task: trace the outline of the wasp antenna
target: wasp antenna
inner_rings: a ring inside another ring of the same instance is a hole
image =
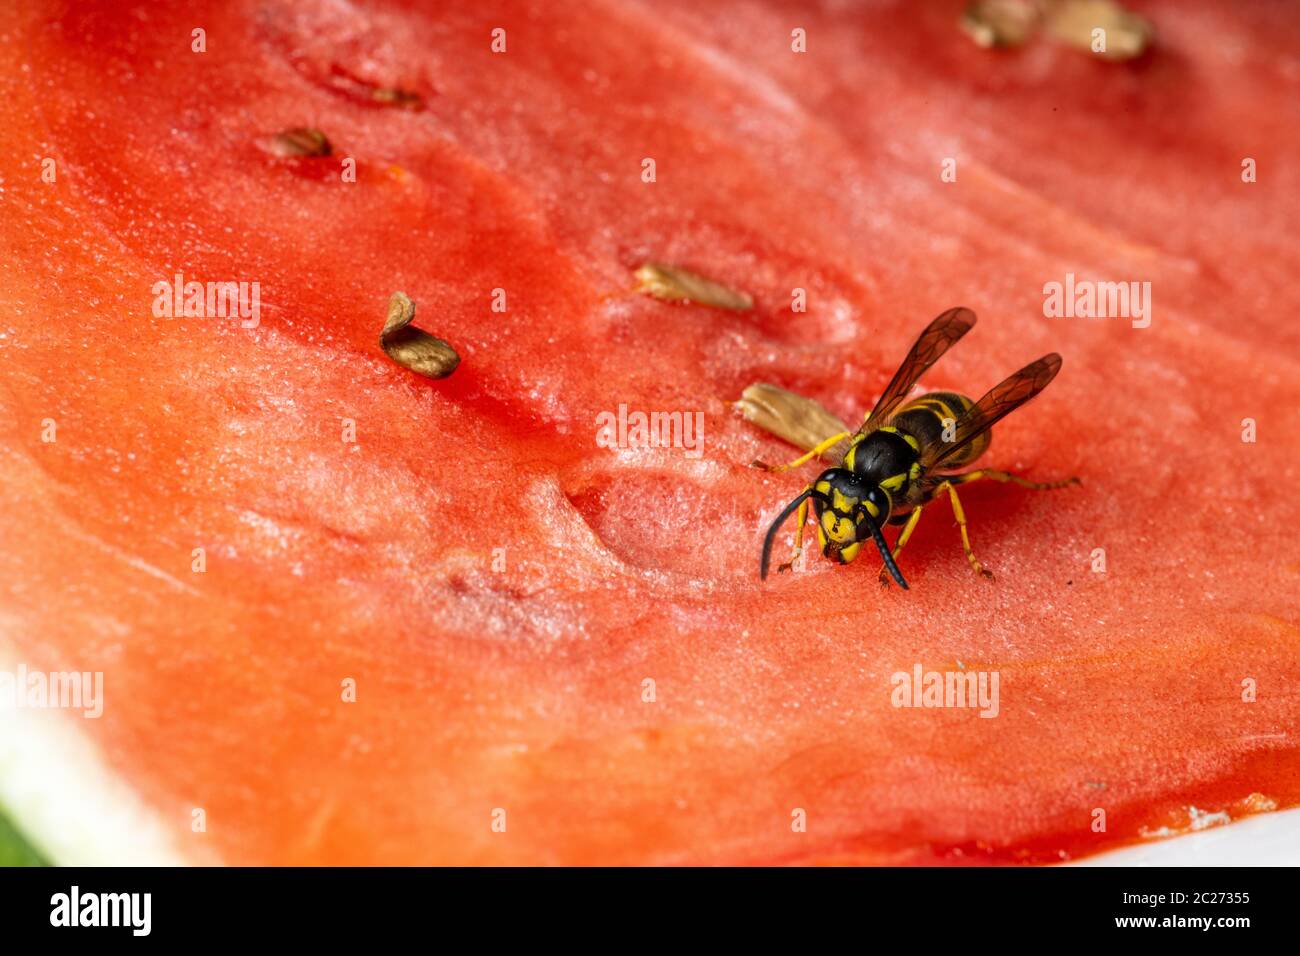
[[[769,572],[771,551],[776,535],[780,528],[790,516],[812,493],[812,489],[806,489],[783,509],[770,527],[765,537],[760,564],[760,578],[765,580]]]
[[[907,590],[909,586],[895,562],[885,539],[879,527],[870,516],[866,516],[866,520],[871,530],[873,538],[889,573],[902,589]]]

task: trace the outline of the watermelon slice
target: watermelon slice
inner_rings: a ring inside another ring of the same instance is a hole
[[[465,3],[204,3],[12,3],[0,15],[0,245],[9,264],[0,283],[0,673],[102,675],[102,714],[23,703],[0,714],[0,806],[53,862],[219,862],[233,864],[1049,863],[1300,804],[1296,437],[1300,427],[1296,141],[1300,24],[1281,6],[1135,3],[1157,32],[1145,56],[1119,63],[1037,35],[1015,50],[982,50],[958,25],[963,4],[590,3],[580,9]],[[985,463],[1045,480],[1080,475],[1082,487],[1048,493],[977,483],[963,495],[975,549],[996,580],[970,573],[946,505],[936,503],[901,557],[912,590],[880,590],[872,560],[758,580],[761,533],[812,474],[749,469],[797,452],[744,420],[730,404],[755,380],[783,386],[854,422],[881,390],[924,322],[957,303],[979,312],[981,323],[922,383],[976,395],[1041,353],[1061,352],[1065,368],[1047,392],[1000,425]],[[461,365],[433,382],[389,361],[377,339],[396,290],[418,303],[417,325],[454,346]],[[997,673],[999,712],[894,706],[893,674]],[[1150,283],[1149,319],[1045,316],[1045,285],[1077,281]],[[154,289],[184,282],[258,284],[256,316],[167,316]],[[752,301],[751,308],[668,302],[636,291],[646,262],[678,266]],[[602,442],[602,420],[656,412],[704,422],[702,448]]]

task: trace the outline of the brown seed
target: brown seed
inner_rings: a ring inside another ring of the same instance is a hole
[[[372,90],[371,97],[378,103],[383,105],[412,110],[420,110],[423,106],[423,100],[419,95],[402,89],[376,87]]]
[[[310,128],[289,128],[275,135],[270,146],[275,154],[282,157],[320,157],[332,155],[332,147],[325,135],[318,129]]]
[[[358,77],[336,66],[327,80],[327,85],[333,90],[358,102],[373,105],[417,111],[423,109],[424,101],[420,95],[411,91],[395,87],[384,87]]]
[[[405,293],[398,291],[391,296],[387,317],[380,340],[381,347],[392,360],[403,367],[424,376],[435,379],[447,377],[456,369],[460,360],[459,355],[447,342],[411,326],[415,313],[415,305]]]
[[[981,47],[1017,47],[1026,42],[1038,28],[1041,14],[1037,0],[977,0],[967,7],[960,22],[961,27]]]
[[[751,309],[754,303],[750,296],[682,268],[651,262],[647,262],[634,271],[640,284],[637,290],[661,300],[679,302],[692,302],[713,307],[741,311]]]
[[[1128,10],[1113,0],[1061,0],[1048,6],[1046,12],[1047,29],[1055,37],[1075,47],[1110,61],[1123,61],[1133,59],[1143,54],[1154,37],[1154,28],[1150,22]],[[1105,50],[1100,52],[1093,51],[1093,31],[1099,28],[1105,31]]]
[[[833,435],[851,430],[843,421],[815,400],[767,383],[753,383],[745,389],[740,400],[734,404],[747,420],[803,450],[810,450]],[[847,440],[837,444],[822,455],[823,459],[829,462],[838,461],[846,449]]]

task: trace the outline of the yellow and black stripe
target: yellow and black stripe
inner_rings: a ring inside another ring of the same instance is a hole
[[[940,449],[945,445],[958,441],[963,437],[956,433],[956,424],[975,404],[969,397],[953,392],[932,392],[924,395],[904,405],[894,417],[890,424],[906,433],[918,443],[919,449]],[[978,458],[990,447],[991,431],[985,431],[944,461],[944,469],[960,468]],[[934,456],[921,454],[921,457],[933,460]]]

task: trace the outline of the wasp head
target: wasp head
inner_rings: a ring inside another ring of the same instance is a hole
[[[760,575],[766,578],[773,540],[784,521],[806,501],[811,501],[816,516],[818,534],[823,553],[843,563],[851,562],[860,552],[863,542],[870,538],[874,541],[892,577],[906,590],[907,584],[894,562],[880,528],[889,516],[892,506],[888,493],[878,485],[847,469],[833,468],[822,473],[812,485],[786,506],[768,530],[764,543],[760,567]]]
[[[863,542],[873,539],[891,575],[905,589],[907,585],[893,560],[881,530],[892,509],[892,501],[888,493],[877,484],[847,469],[833,468],[822,473],[814,484],[811,493],[818,522],[818,531],[824,554],[845,563],[854,560],[860,552]]]

